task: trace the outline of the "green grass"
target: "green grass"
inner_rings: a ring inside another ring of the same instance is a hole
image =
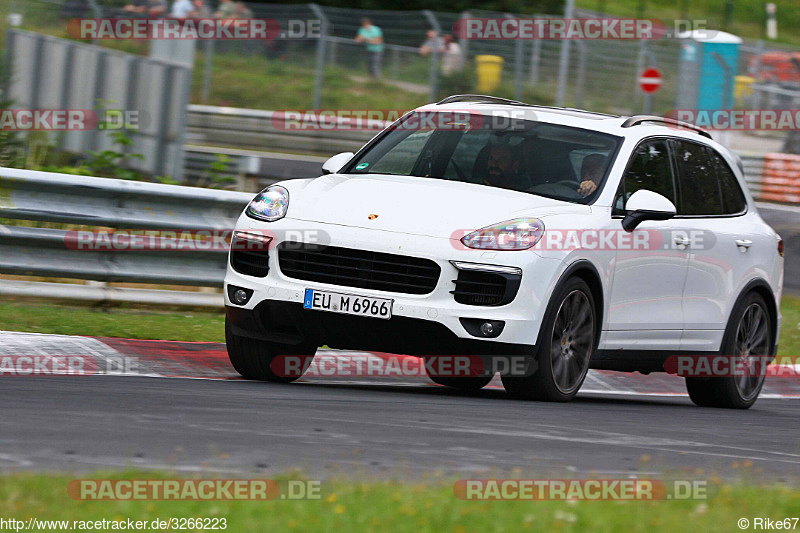
[[[24,473],[0,477],[0,518],[26,520],[31,517],[42,520],[147,520],[177,518],[226,518],[228,531],[381,531],[490,532],[527,530],[564,532],[579,531],[605,532],[694,531],[738,531],[737,521],[741,518],[768,517],[773,520],[800,515],[800,493],[793,488],[775,485],[723,484],[716,496],[706,501],[585,501],[568,503],[563,501],[461,501],[453,495],[452,480],[430,479],[426,483],[374,482],[343,480],[330,480],[332,493],[321,501],[208,501],[202,502],[176,501],[77,501],[69,498],[65,487],[76,475]],[[176,477],[170,474],[129,471],[122,474],[100,473],[80,478],[105,479],[162,479]]]
[[[142,339],[224,342],[224,312],[193,311],[179,312],[159,312],[120,308],[98,309],[85,307],[20,303],[1,303],[0,308],[0,330],[71,335],[100,336]]]
[[[208,104],[259,109],[311,109],[314,83],[314,68],[295,56],[288,60],[268,59],[262,55],[243,56],[228,53],[214,55],[210,100]],[[411,109],[427,103],[427,96],[407,92],[388,83],[371,80],[353,80],[352,76],[365,76],[365,72],[337,67],[327,67],[325,71],[322,104],[322,108],[345,109]],[[200,55],[194,74],[192,97],[193,102],[201,102],[204,61]]]
[[[800,296],[784,295],[781,308],[782,316],[782,325],[780,338],[779,355],[800,357]]]
[[[0,330],[58,334],[170,340],[224,342],[224,316],[222,312],[198,311],[185,312],[167,311],[161,312],[124,308],[97,309],[88,307],[36,304],[21,302],[0,303]],[[800,356],[800,296],[784,295],[781,307],[783,318],[779,352],[780,356]]]

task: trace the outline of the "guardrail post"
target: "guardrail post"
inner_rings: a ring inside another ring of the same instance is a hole
[[[558,108],[565,106],[566,87],[568,79],[569,59],[571,41],[567,39],[562,40],[559,61],[558,83],[555,104]],[[575,4],[574,0],[566,0],[564,16],[567,20],[574,17],[574,12]]]
[[[392,46],[391,51],[391,71],[392,79],[398,79],[399,75],[399,71],[400,53],[398,48]]]
[[[321,108],[322,87],[323,85],[325,61],[325,53],[326,43],[329,32],[329,22],[323,11],[319,5],[313,3],[308,5],[312,12],[320,19],[320,34],[318,38],[316,60],[314,88],[312,108],[316,110]]]
[[[459,41],[462,51],[462,56],[464,59],[464,68],[466,68],[467,59],[468,55],[468,47],[469,39],[460,39]],[[462,20],[462,28],[467,27],[463,20],[471,17],[470,13],[465,11],[461,13],[460,17]]]
[[[92,105],[97,106],[98,101],[101,101],[104,91],[104,83],[106,78],[105,65],[106,51],[102,49],[98,49],[96,54],[95,63],[95,75],[94,80]],[[90,131],[92,149],[96,151],[100,149],[100,144],[99,128],[95,128]],[[36,102],[32,101],[32,108],[36,108]]]
[[[430,56],[429,94],[429,101],[433,102],[437,100],[438,84],[439,58],[439,51],[434,49]],[[422,12],[437,35],[441,39],[441,27],[432,11],[428,10],[423,10]]]
[[[541,56],[541,39],[534,39],[531,57],[531,67],[529,81],[529,85],[534,85],[538,83],[539,73],[540,60]]]
[[[514,68],[514,98],[517,100],[523,100],[523,86],[522,82],[524,70],[524,42],[522,39],[518,38],[515,43],[514,48],[515,52],[514,55],[515,59]],[[504,18],[512,19],[516,18],[514,15],[506,13]]]
[[[215,41],[211,39],[207,39],[204,44],[204,71],[202,89],[201,102],[208,104],[210,99],[213,65],[213,61],[215,45]]]
[[[578,71],[576,83],[575,103],[575,107],[582,108],[582,101],[585,83],[586,67],[586,57],[587,53],[585,41],[578,41],[579,56]]]

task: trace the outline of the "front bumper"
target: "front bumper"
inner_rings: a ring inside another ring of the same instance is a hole
[[[235,324],[250,311],[249,323],[276,324],[281,326],[260,332],[277,341],[276,335],[315,335],[315,340],[333,347],[411,353],[400,348],[401,342],[439,349],[438,341],[431,341],[432,337],[447,339],[446,345],[451,345],[458,339],[503,345],[535,345],[540,325],[550,292],[561,271],[562,263],[559,259],[544,258],[532,251],[491,252],[466,249],[450,239],[406,234],[363,228],[330,225],[290,219],[265,224],[242,217],[237,226],[238,231],[268,231],[275,236],[270,246],[268,263],[269,271],[265,278],[243,275],[228,266],[225,282],[225,302],[230,320]],[[441,274],[433,291],[423,295],[406,294],[299,280],[284,275],[279,268],[276,247],[285,240],[297,241],[299,236],[313,234],[316,241],[336,246],[430,259],[440,266]],[[457,303],[452,293],[459,272],[451,260],[522,268],[522,278],[515,298],[508,304],[497,306],[478,306]],[[393,299],[392,320],[350,316],[303,309],[302,305],[306,288]],[[492,339],[478,339],[465,328],[462,319],[504,321],[501,334]],[[229,298],[228,285],[252,290],[253,294],[245,305],[236,305]],[[364,342],[377,331],[392,342]],[[398,337],[419,337],[427,342],[418,342]],[[299,325],[294,332],[290,329],[293,325]],[[383,346],[378,348],[366,344]]]

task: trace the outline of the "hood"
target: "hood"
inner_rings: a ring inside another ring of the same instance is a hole
[[[511,219],[525,216],[543,218],[552,214],[585,214],[591,211],[590,207],[520,192],[461,182],[417,177],[380,175],[345,175],[331,174],[314,179],[289,181],[280,183],[289,190],[290,198],[287,218],[425,236],[450,238],[457,231],[471,231]]]

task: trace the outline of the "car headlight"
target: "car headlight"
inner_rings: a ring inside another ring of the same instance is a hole
[[[493,250],[526,250],[536,245],[543,236],[545,229],[543,222],[535,218],[519,218],[489,226],[473,232],[463,237],[461,241],[467,248]]]
[[[275,221],[283,218],[286,214],[288,208],[289,196],[288,190],[278,185],[274,185],[269,187],[260,193],[251,201],[246,210],[247,215],[252,218],[265,221]]]

